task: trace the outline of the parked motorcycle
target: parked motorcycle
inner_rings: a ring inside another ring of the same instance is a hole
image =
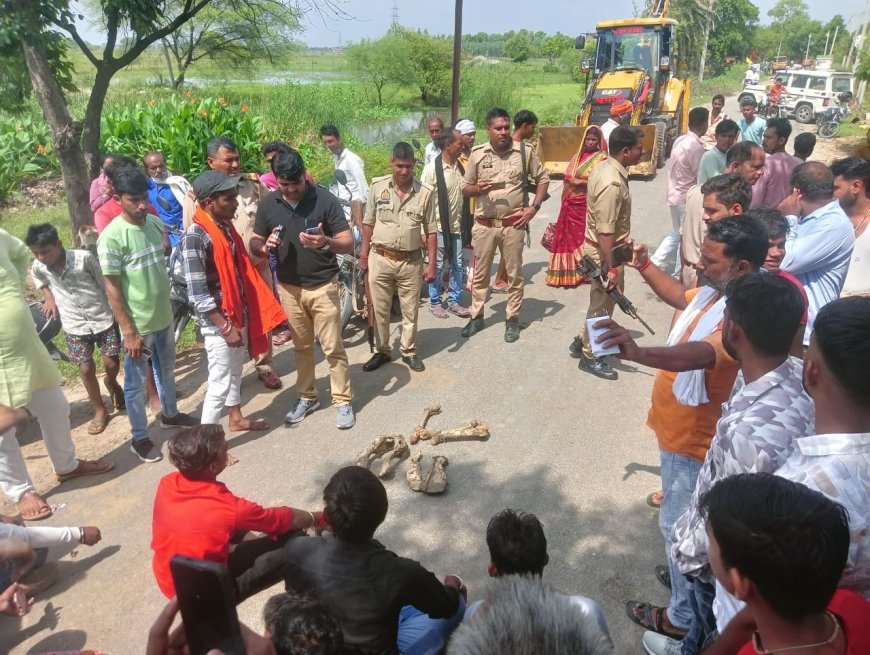
[[[365,273],[357,267],[362,237],[360,230],[349,221],[354,240],[354,254],[337,254],[339,269],[339,290],[340,314],[342,330],[347,327],[351,319],[355,315],[363,316],[365,308],[365,285],[364,281]],[[336,184],[343,186],[350,197],[350,191],[347,185],[347,178],[345,172],[337,169],[334,174]],[[342,206],[349,209],[351,203],[330,188],[330,190]]]
[[[823,138],[834,138],[839,132],[843,118],[849,113],[848,106],[853,97],[852,93],[848,91],[840,94],[837,98],[837,105],[827,108],[817,116],[817,134]]]

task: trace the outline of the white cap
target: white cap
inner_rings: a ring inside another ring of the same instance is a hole
[[[477,132],[475,125],[472,121],[467,119],[464,119],[457,122],[454,129],[458,130],[461,134],[465,135]]]

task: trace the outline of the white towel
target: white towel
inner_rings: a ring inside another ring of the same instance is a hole
[[[673,393],[680,404],[694,407],[709,401],[706,389],[704,369],[678,372],[673,385]],[[697,294],[682,313],[668,336],[667,345],[672,347],[680,342],[689,326],[719,294],[715,288],[705,286]],[[689,342],[702,340],[711,335],[723,319],[726,299],[724,294],[703,314],[689,337]]]

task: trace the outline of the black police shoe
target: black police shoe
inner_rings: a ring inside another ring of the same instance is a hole
[[[511,343],[517,341],[520,335],[520,329],[517,318],[509,318],[506,322],[504,338],[506,342]]]
[[[461,336],[467,338],[473,336],[483,329],[484,325],[482,317],[481,315],[480,317],[472,318],[461,331]]]
[[[589,358],[581,356],[579,364],[579,368],[596,376],[606,380],[616,380],[619,374],[601,358]]]
[[[425,367],[423,363],[416,354],[408,356],[403,356],[402,361],[412,370],[418,372],[425,370]]]
[[[391,356],[388,354],[377,352],[363,365],[363,371],[368,372],[374,371],[382,365],[391,361]]]

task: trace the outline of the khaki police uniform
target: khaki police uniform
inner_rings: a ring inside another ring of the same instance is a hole
[[[619,162],[612,158],[608,158],[590,171],[587,188],[587,220],[583,253],[591,258],[596,264],[601,265],[603,260],[598,245],[598,233],[613,234],[615,246],[624,242],[630,235],[631,201],[628,184],[628,172]],[[612,316],[615,304],[598,280],[592,280],[587,318],[598,315],[603,311]],[[594,359],[589,339],[585,320],[582,331],[583,353],[587,358]],[[624,287],[624,266],[619,266],[618,285]]]
[[[472,293],[471,318],[481,317],[488,294],[493,260],[497,248],[505,264],[508,278],[507,319],[515,318],[519,313],[523,298],[522,254],[526,231],[511,226],[523,210],[523,184],[524,174],[519,143],[511,141],[511,149],[501,154],[496,153],[489,142],[474,147],[467,163],[464,181],[465,185],[476,185],[480,182],[489,181],[505,184],[503,189],[492,189],[489,193],[476,196],[474,211],[475,223],[472,229],[472,242],[475,259]],[[549,176],[543,168],[537,155],[526,148],[526,173],[539,185],[549,183]],[[535,199],[530,196],[529,204]]]
[[[421,235],[438,233],[438,224],[435,214],[436,196],[432,187],[415,179],[409,192],[404,199],[400,199],[391,175],[372,179],[363,224],[373,228],[368,259],[369,282],[374,308],[374,329],[377,352],[390,355],[390,312],[393,294],[397,289],[402,313],[401,353],[404,357],[414,355],[416,350],[417,319],[424,266],[421,248]]]

